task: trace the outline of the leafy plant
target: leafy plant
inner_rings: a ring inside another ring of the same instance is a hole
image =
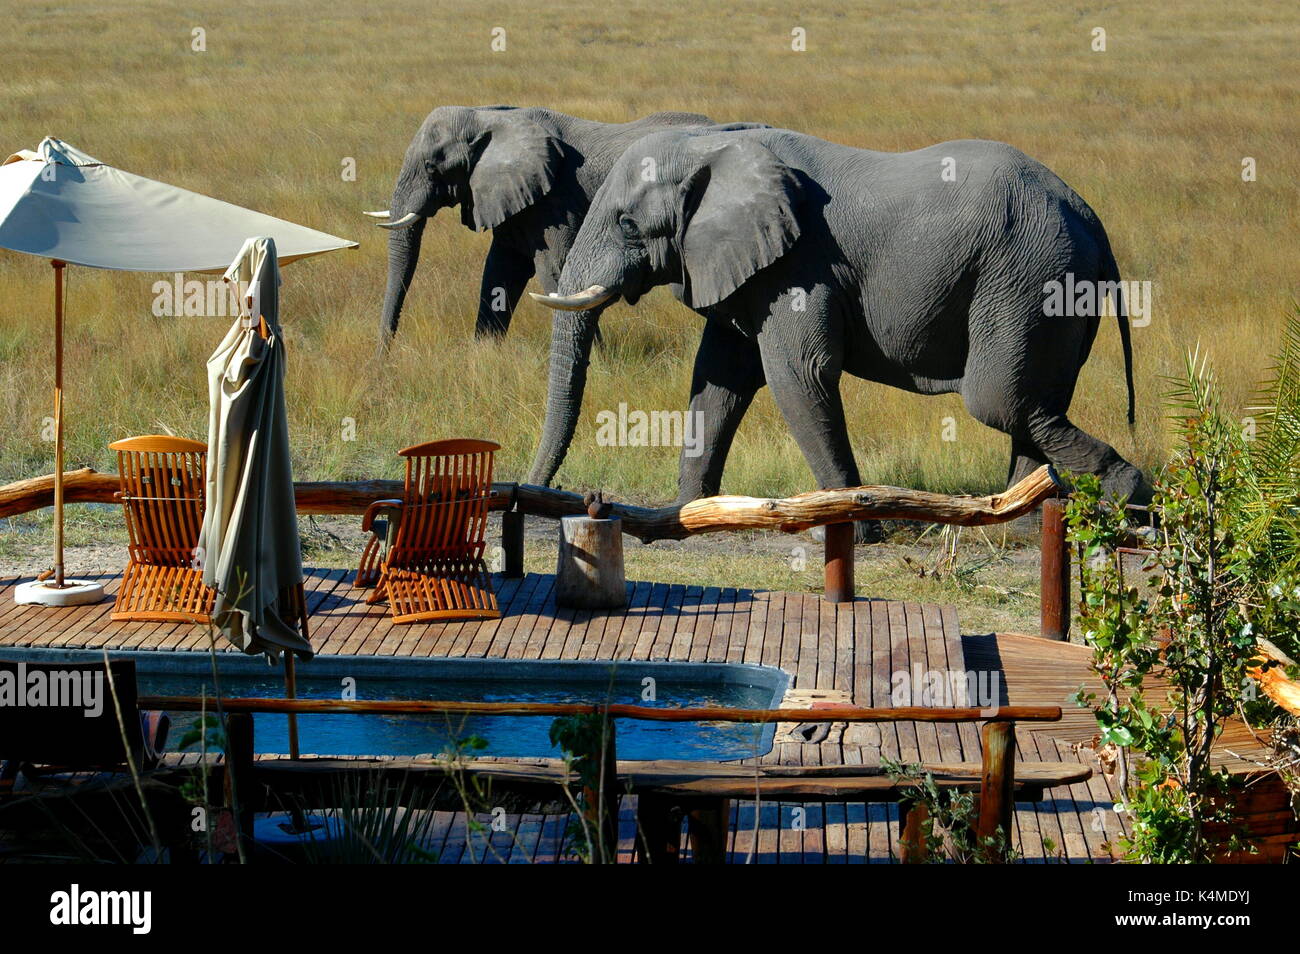
[[[1252,450],[1249,432],[1223,410],[1214,376],[1203,357],[1193,352],[1168,396],[1181,445],[1158,477],[1151,510],[1157,529],[1143,531],[1145,587],[1126,580],[1120,550],[1141,533],[1119,501],[1106,499],[1095,476],[1078,475],[1067,515],[1071,538],[1083,546],[1081,628],[1105,691],[1103,699],[1081,689],[1076,701],[1095,712],[1101,744],[1115,746],[1122,803],[1133,830],[1119,844],[1129,859],[1154,862],[1204,862],[1239,844],[1211,845],[1204,835],[1209,823],[1231,823],[1229,775],[1212,763],[1212,748],[1227,717],[1271,707],[1260,700],[1249,671],[1257,657],[1256,639],[1291,640],[1300,620],[1300,579],[1295,576],[1296,559],[1283,557],[1272,542],[1294,532],[1294,515],[1285,514],[1280,486],[1266,467],[1292,459],[1279,424],[1270,424],[1269,451]],[[1290,420],[1275,414],[1269,421]]]
[[[438,853],[431,847],[438,826],[434,810],[438,802],[437,790],[413,796],[404,782],[350,775],[332,783],[328,802],[332,807],[311,816],[300,810],[291,812],[284,824],[286,832],[300,832],[301,859],[291,857],[282,860],[300,860],[309,864],[424,864],[438,862]]]
[[[570,853],[586,863],[612,863],[616,858],[617,844],[607,844],[604,834],[607,808],[603,781],[602,762],[609,747],[610,735],[614,730],[612,721],[599,712],[561,717],[554,720],[549,731],[550,743],[562,749],[566,765],[580,778],[582,792],[573,803],[576,815],[569,821],[567,842]]]
[[[894,781],[911,783],[904,790],[904,798],[912,803],[912,812],[922,812],[919,844],[908,845],[914,856],[927,863],[955,862],[961,864],[1014,862],[1019,856],[1000,829],[995,835],[981,838],[977,832],[978,810],[975,794],[939,788],[932,774],[919,765],[905,765],[883,757],[881,766]],[[1056,847],[1049,839],[1044,839],[1044,851],[1050,855]]]

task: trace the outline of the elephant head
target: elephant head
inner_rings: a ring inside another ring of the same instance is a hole
[[[447,107],[436,108],[424,121],[406,152],[389,211],[367,214],[389,220],[378,224],[390,230],[388,275],[380,329],[381,351],[396,331],[407,290],[416,269],[425,221],[446,206],[460,205],[463,225],[478,231],[494,228],[542,198],[554,184],[560,157],[560,144],[549,132],[522,111],[507,107]]]
[[[619,296],[632,305],[652,287],[667,284],[682,302],[699,311],[720,302],[737,291],[751,276],[780,258],[801,235],[797,214],[804,196],[799,178],[757,139],[743,131],[714,129],[664,132],[642,138],[621,156],[595,197],[563,269],[556,295],[531,297],[557,310],[553,324],[550,376],[543,436],[530,473],[530,483],[549,484],[566,453],[578,420],[598,313],[589,310]]]

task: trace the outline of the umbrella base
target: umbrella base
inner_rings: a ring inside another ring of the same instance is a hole
[[[64,607],[90,604],[98,602],[104,598],[104,587],[97,582],[82,580],[66,580],[61,588],[50,581],[33,580],[18,585],[15,590],[15,601],[19,604],[30,604],[54,607]]]

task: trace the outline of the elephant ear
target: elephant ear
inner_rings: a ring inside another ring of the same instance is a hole
[[[713,305],[735,292],[746,280],[781,257],[801,235],[796,213],[803,192],[794,172],[761,143],[745,137],[705,148],[701,164],[681,186],[678,242],[684,273],[682,300],[690,306],[698,308]]]
[[[498,113],[486,121],[484,130],[473,142],[473,162],[469,177],[472,206],[472,220],[463,223],[480,231],[493,228],[541,199],[554,186],[561,158],[560,144],[556,138],[535,121],[516,111]]]

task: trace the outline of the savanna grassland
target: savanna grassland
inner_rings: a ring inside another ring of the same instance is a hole
[[[1079,386],[1071,416],[1144,468],[1158,467],[1169,446],[1159,394],[1187,348],[1201,342],[1244,417],[1297,288],[1300,85],[1294,58],[1300,8],[1271,0],[1239,9],[1215,0],[1083,7],[1020,1],[989,4],[882,2],[852,10],[838,3],[539,2],[319,4],[236,0],[216,5],[102,1],[19,5],[0,41],[0,149],[7,154],[55,134],[108,163],[360,241],[362,248],[287,266],[281,302],[290,356],[288,403],[298,479],[398,476],[397,447],[438,436],[477,435],[500,441],[499,475],[522,478],[541,429],[550,314],[532,301],[521,305],[508,340],[472,341],[479,270],[489,242],[446,211],[430,223],[397,344],[382,365],[371,361],[385,274],[385,238],[359,210],[385,207],[405,146],[427,111],[441,103],[543,105],[595,119],[619,122],[665,108],[790,127],[853,146],[903,151],[958,137],[1005,140],[1044,162],[1086,198],[1105,223],[1125,278],[1154,283],[1152,322],[1134,330],[1139,422],[1128,430],[1118,333],[1105,321]],[[168,431],[202,438],[206,427],[203,365],[229,319],[154,317],[152,276],[71,270],[66,358],[68,462],[111,467],[106,443],[127,434]],[[615,306],[602,322],[606,345],[593,359],[582,425],[557,481],[572,488],[603,487],[620,499],[665,500],[675,495],[676,450],[597,447],[595,413],[606,408],[684,408],[701,320],[659,289],[634,308]],[[846,377],[843,390],[863,480],[974,493],[1001,488],[1009,441],[966,416],[957,397],[921,398]],[[48,263],[0,251],[0,482],[50,471],[52,447],[41,439],[51,383],[51,284]],[[763,393],[740,430],[724,482],[726,491],[767,495],[810,489],[812,477],[769,396]],[[1258,181],[1242,182],[1243,157],[1255,158]],[[807,51],[791,51],[793,28],[806,30]],[[506,51],[491,50],[492,28],[505,28]],[[942,419],[956,418],[956,441],[942,440]],[[1106,52],[1092,51],[1094,27],[1106,30]],[[206,52],[191,50],[193,29],[205,30]],[[344,440],[344,419],[355,420],[355,440]],[[341,173],[355,159],[355,182]]]

